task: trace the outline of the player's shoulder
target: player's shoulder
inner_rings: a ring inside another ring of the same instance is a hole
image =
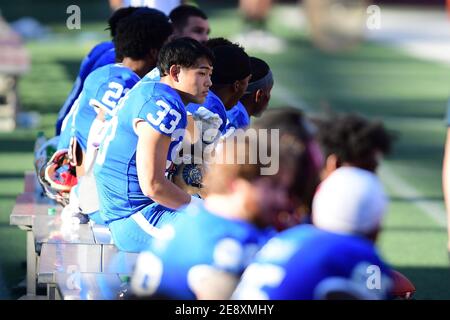
[[[223,103],[219,97],[210,90],[205,100],[205,104],[204,102],[205,107],[210,108],[222,114],[226,117],[226,109]]]
[[[102,55],[104,53],[112,48],[114,48],[114,45],[112,41],[105,41],[99,43],[92,48],[88,55],[90,57],[98,57]]]
[[[110,78],[114,79],[115,78],[120,81],[122,81],[125,83],[130,82],[137,83],[140,79],[140,78],[134,71],[127,67],[121,64],[111,64],[105,67],[109,68]]]
[[[184,105],[179,94],[170,86],[160,82],[146,81],[142,85],[146,87],[150,90],[149,94],[154,102],[157,102],[161,100],[169,104],[168,105],[172,108],[185,111]]]

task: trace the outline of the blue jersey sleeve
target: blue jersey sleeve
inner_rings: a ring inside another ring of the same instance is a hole
[[[139,113],[137,118],[143,119],[151,125],[154,129],[163,134],[167,136],[171,136],[175,130],[180,129],[185,129],[186,125],[186,119],[185,112],[177,105],[175,105],[163,97],[155,97],[150,100],[144,104]]]
[[[115,63],[116,56],[115,53],[115,48],[111,48],[105,52],[97,59],[93,65],[91,72],[103,66],[110,64]]]

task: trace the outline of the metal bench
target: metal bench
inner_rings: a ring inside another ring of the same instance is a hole
[[[26,292],[27,295],[33,297],[36,295],[36,267],[37,259],[33,232],[34,218],[37,216],[47,216],[49,208],[56,208],[56,213],[60,213],[62,208],[58,206],[55,202],[40,196],[35,188],[36,186],[36,177],[34,171],[27,171],[25,175],[24,193],[20,194],[17,198],[10,216],[10,225],[15,225],[26,232],[27,269],[26,282],[27,287]]]
[[[56,273],[65,273],[70,274],[76,272],[88,272],[101,273],[101,246],[89,244],[75,244],[62,242],[60,243],[43,243],[42,246],[37,275],[38,283],[47,284],[47,294],[49,299],[55,299],[56,277]]]
[[[119,292],[123,289],[126,284],[120,277],[118,274],[92,273],[56,273],[56,280],[57,286],[56,297],[57,299],[68,300],[113,300],[118,298]]]

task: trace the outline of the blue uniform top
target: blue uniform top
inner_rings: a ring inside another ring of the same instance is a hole
[[[134,291],[144,291],[150,287],[148,281],[160,284],[145,293],[173,299],[196,299],[192,286],[193,279],[204,276],[210,271],[223,271],[235,275],[238,279],[248,263],[257,251],[268,239],[268,230],[259,229],[254,225],[242,220],[232,220],[213,214],[203,206],[195,206],[191,205],[182,210],[172,225],[172,237],[164,240],[160,239],[154,239],[149,249],[149,253],[143,253],[153,257],[152,262],[162,267],[147,265],[139,265],[139,259],[132,283]]]
[[[103,66],[117,62],[115,60],[116,58],[115,49],[114,47],[105,51],[95,62],[92,68],[92,70],[91,72]]]
[[[227,131],[232,128],[237,129],[243,129],[247,128],[250,124],[250,117],[246,109],[243,104],[239,101],[233,108],[227,111],[226,110],[228,122],[227,120],[226,131],[227,129]]]
[[[115,52],[113,57],[108,51],[114,47],[113,41],[107,41],[98,44],[93,48],[83,60],[80,67],[79,73],[76,79],[73,87],[70,93],[65,102],[61,108],[59,112],[56,124],[56,135],[60,135],[61,129],[62,124],[65,118],[70,111],[75,101],[78,97],[83,88],[84,81],[91,72],[97,68],[107,64],[114,63],[115,61]],[[102,58],[102,63],[96,63],[98,59],[100,59],[105,52],[108,58]]]
[[[130,69],[120,64],[111,64],[102,67],[94,71],[86,78],[84,87],[79,97],[77,109],[74,113],[72,135],[76,136],[78,143],[84,152],[86,150],[89,133],[92,123],[97,115],[97,111],[89,103],[91,99],[95,99],[111,111],[115,108],[118,102],[126,93],[130,89],[140,80],[139,76]]]
[[[207,95],[203,104],[198,104],[192,103],[188,104],[186,108],[189,113],[194,114],[200,107],[204,107],[213,113],[218,115],[222,121],[222,123],[219,128],[220,134],[225,134],[226,130],[227,116],[226,109],[219,97],[210,90]]]
[[[155,67],[142,78],[143,81],[156,81],[156,82],[160,81],[161,77],[160,76],[160,72],[158,68],[156,67]]]
[[[141,210],[155,201],[144,195],[139,185],[136,164],[136,150],[138,138],[134,128],[137,118],[145,121],[161,134],[171,137],[172,141],[169,148],[167,159],[172,161],[172,151],[176,151],[181,144],[187,123],[185,107],[178,93],[170,86],[157,82],[145,82],[139,81],[125,96],[115,110],[116,115],[108,122],[108,129],[99,149],[94,170],[99,195],[101,216],[106,223],[129,216]]]
[[[63,120],[60,131],[60,137],[58,141],[58,145],[57,149],[60,150],[64,149],[68,149],[70,144],[70,140],[73,135],[74,134],[72,130],[74,127],[74,113],[77,111],[79,100],[80,99],[76,99],[68,114],[67,114]]]
[[[324,299],[326,294],[335,290],[347,292],[362,298],[371,299],[386,299],[391,288],[391,281],[390,270],[380,258],[372,242],[358,236],[346,235],[341,235],[320,230],[310,225],[300,225],[283,232],[269,241],[256,256],[255,260],[246,270],[232,298],[241,299],[301,300]]]

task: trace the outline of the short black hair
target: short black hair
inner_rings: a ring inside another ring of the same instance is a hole
[[[120,20],[127,17],[133,13],[139,8],[137,7],[122,7],[124,8],[120,8],[113,13],[108,20],[108,27],[104,30],[110,30],[110,34],[113,39],[116,35],[117,26]]]
[[[236,81],[242,80],[251,74],[249,57],[243,48],[233,44],[231,45],[225,45],[214,47],[212,50],[216,58],[213,73],[211,79],[213,83],[213,87],[217,87],[217,85],[230,85]]]
[[[140,8],[126,18],[120,20],[117,27],[117,33],[114,41],[116,53],[116,57],[129,57],[136,60],[144,59],[149,53],[151,49],[155,49],[159,51],[168,38],[172,33],[172,27],[167,16],[159,10],[148,8]]]
[[[263,60],[252,56],[251,58],[250,56],[250,63],[252,75],[250,82],[251,83],[260,80],[266,76],[269,73],[270,69],[268,64]]]
[[[168,75],[170,67],[173,65],[179,65],[186,68],[190,68],[194,66],[199,58],[206,57],[212,65],[214,62],[214,56],[210,49],[206,47],[199,42],[191,38],[183,37],[174,40],[168,43],[160,50],[157,65],[162,77]]]
[[[205,46],[212,50],[216,47],[221,46],[225,46],[229,45],[233,46],[234,45],[239,47],[239,45],[235,43],[234,43],[227,39],[222,37],[217,37],[215,38],[211,38],[206,41]]]
[[[377,150],[385,154],[389,154],[393,140],[396,136],[385,128],[382,122],[377,120],[372,121],[358,114],[353,113],[340,115],[336,114],[327,118],[319,118],[314,120],[318,128],[318,140],[325,158],[335,153],[338,159],[338,164],[347,163],[363,169],[375,172],[378,165],[375,153]]]
[[[189,17],[199,17],[206,20],[208,19],[207,15],[201,10],[198,7],[190,5],[180,5],[174,9],[170,12],[169,17],[174,27],[174,29],[180,30],[184,28],[187,24]]]

